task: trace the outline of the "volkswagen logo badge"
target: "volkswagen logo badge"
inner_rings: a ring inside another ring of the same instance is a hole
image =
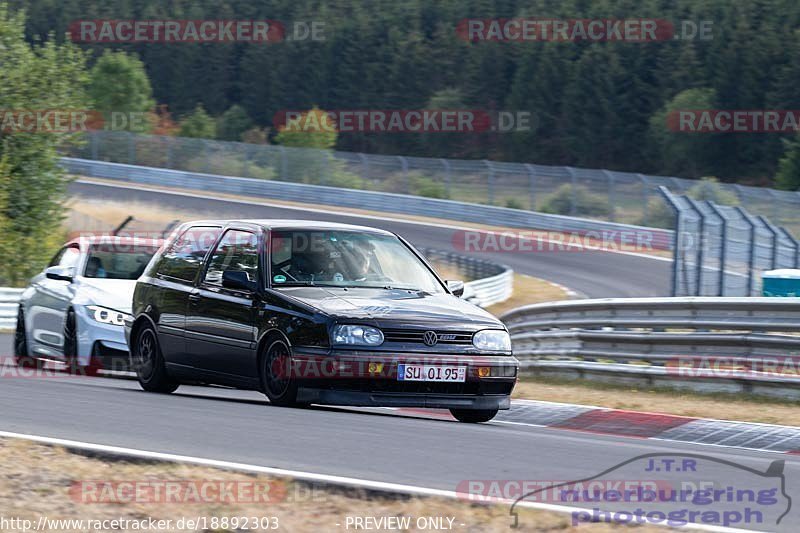
[[[423,335],[423,340],[425,345],[429,346],[433,346],[437,344],[438,340],[438,337],[435,331],[426,331]]]

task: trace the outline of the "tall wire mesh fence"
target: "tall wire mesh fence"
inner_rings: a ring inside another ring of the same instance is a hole
[[[754,215],[742,207],[721,206],[711,201],[698,201],[681,194],[676,194],[661,186],[660,191],[675,215],[674,254],[672,281],[672,296],[760,296],[762,291],[761,274],[768,270],[800,267],[800,247],[788,228],[776,225],[769,219],[760,215]]]
[[[381,155],[162,136],[132,134],[128,132],[98,131],[88,134],[86,139],[67,148],[65,155],[88,159],[206,173],[417,195],[653,227],[671,228],[673,215],[658,192],[659,186],[665,186],[678,194],[687,194],[699,200],[711,199],[719,204],[744,207],[753,215],[769,216],[775,224],[800,231],[800,193],[721,183],[712,185],[696,180],[606,170],[473,160],[444,159]]]

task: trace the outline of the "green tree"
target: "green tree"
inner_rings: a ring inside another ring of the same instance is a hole
[[[778,165],[778,170],[775,178],[776,186],[781,189],[795,191],[800,189],[800,139],[796,138],[791,140],[784,140],[785,152]]]
[[[216,125],[215,121],[205,110],[201,104],[198,104],[193,112],[180,121],[180,128],[179,133],[181,137],[187,137],[211,139],[216,138]]]
[[[242,141],[242,135],[253,126],[252,121],[244,108],[238,105],[233,105],[217,119],[216,131],[218,139],[229,141]]]
[[[653,157],[658,159],[657,167],[670,174],[697,177],[710,172],[714,164],[711,160],[711,149],[714,135],[710,133],[680,131],[679,112],[683,110],[708,110],[716,107],[716,92],[709,88],[698,88],[684,91],[678,94],[651,118],[649,128],[649,136]]]
[[[284,176],[288,180],[315,184],[336,185],[348,188],[360,188],[360,179],[354,179],[342,169],[342,165],[333,158],[332,150],[335,146],[338,133],[333,123],[329,121],[326,112],[315,107],[297,117],[287,117],[285,124],[281,125],[275,139],[278,144],[289,148],[286,152],[288,175]],[[358,186],[352,183],[357,182]]]
[[[76,135],[72,132],[44,131],[25,131],[11,127],[0,132],[0,258],[0,284],[20,285],[45,265],[63,237],[60,227],[65,209],[66,181],[58,161],[57,147]],[[58,44],[53,34],[44,43],[32,46],[25,41],[25,21],[23,13],[11,11],[4,2],[0,7],[0,62],[3,66],[3,75],[0,79],[0,109],[13,110],[87,109],[90,101],[84,90],[88,80],[85,54],[68,42]]]
[[[288,147],[330,149],[335,147],[338,134],[333,123],[328,118],[326,112],[315,107],[297,117],[287,117],[286,123],[278,127],[278,133],[275,138],[276,143]]]
[[[91,70],[88,92],[96,109],[102,113],[107,124],[114,128],[140,132],[150,131],[150,126],[147,113],[153,111],[155,104],[152,95],[152,88],[143,64],[138,58],[121,51],[114,52],[106,50]]]

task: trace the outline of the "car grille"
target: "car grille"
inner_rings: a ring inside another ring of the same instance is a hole
[[[387,329],[383,331],[385,342],[394,342],[407,344],[411,343],[416,344],[424,344],[424,334],[428,331],[435,331],[438,339],[436,344],[449,345],[471,345],[472,341],[473,332],[465,331],[432,330],[400,329]]]

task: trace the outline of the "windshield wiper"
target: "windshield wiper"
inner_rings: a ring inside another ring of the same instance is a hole
[[[320,282],[312,281],[289,281],[291,282],[279,283],[273,283],[273,288],[288,287],[308,286],[321,287],[329,287],[340,288],[345,286],[329,283]]]
[[[390,285],[386,285],[382,287],[382,288],[386,290],[401,290],[417,292],[421,292],[423,290],[419,288],[398,287]]]
[[[289,281],[291,282],[279,283],[273,283],[273,288],[287,287],[308,286],[316,286],[317,284],[313,281]]]

